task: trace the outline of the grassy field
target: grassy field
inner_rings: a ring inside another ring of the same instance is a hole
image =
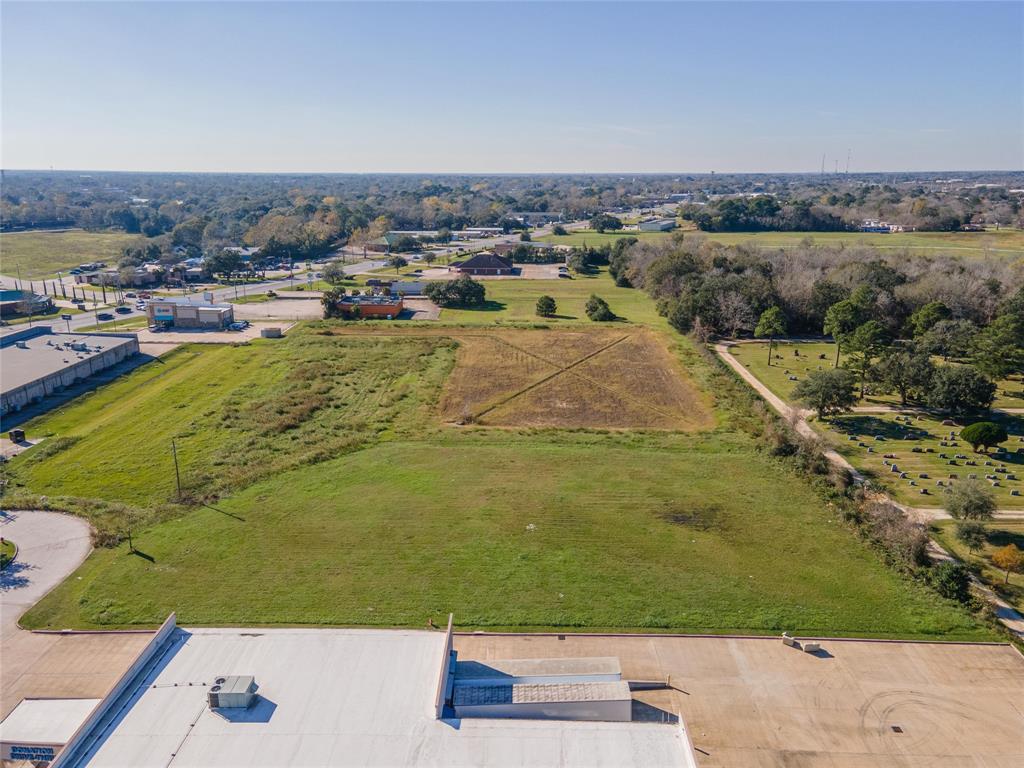
[[[82,311],[76,308],[56,307],[53,311],[45,314],[36,314],[30,317],[29,316],[11,318],[5,321],[9,325],[13,325],[28,324],[29,322],[54,321],[59,321],[62,314],[72,314],[70,315],[80,314]]]
[[[1020,611],[1024,612],[1024,575],[1011,573],[1008,583],[1004,583],[1006,577],[1005,572],[995,567],[990,560],[994,550],[1012,543],[1024,551],[1024,521],[1000,520],[988,524],[987,540],[982,549],[972,552],[955,537],[955,521],[943,521],[933,524],[932,531],[939,542],[963,561],[977,568],[981,578],[995,588],[1003,597]]]
[[[692,230],[682,232],[683,237],[701,237],[727,245],[754,243],[767,247],[780,248],[800,246],[809,240],[818,245],[865,244],[884,249],[906,249],[918,253],[933,253],[946,252],[968,256],[997,255],[1024,257],[1024,230],[1003,229],[980,232],[918,232],[885,234],[852,232],[808,232],[705,233]],[[643,239],[671,238],[674,233],[650,233],[622,232],[601,234],[590,230],[582,230],[563,236],[546,236],[538,239],[549,242],[575,246],[587,245],[597,246],[624,236],[634,236]]]
[[[131,235],[121,232],[95,232],[73,229],[57,231],[37,231],[0,234],[0,273],[10,276],[17,276],[19,266],[21,277],[26,280],[55,276],[57,271],[64,271],[83,263],[99,261],[114,265],[125,246],[139,239],[138,235]]]
[[[589,374],[596,382],[659,393],[641,374],[654,353],[678,356],[690,375],[683,380],[696,394],[692,431],[551,429],[530,426],[446,425],[443,396],[467,332],[515,338],[505,322],[524,317],[544,287],[529,281],[489,281],[503,306],[485,312],[455,314],[462,326],[424,325],[372,324],[307,323],[280,341],[262,340],[243,346],[187,345],[86,397],[26,425],[29,435],[51,437],[10,464],[12,501],[45,493],[51,506],[77,509],[106,530],[123,531],[133,517],[134,554],[125,544],[100,550],[23,619],[31,627],[101,627],[153,625],[174,609],[183,623],[422,625],[453,610],[461,626],[658,629],[983,639],[993,635],[960,608],[889,570],[807,483],[735,427],[719,385],[728,385],[682,338],[668,336],[649,301],[640,292],[618,289],[605,276],[552,283],[550,290],[569,305],[595,290],[631,322],[605,325],[563,319],[516,339],[527,380],[543,367],[536,355],[565,366],[593,347],[594,339],[572,339],[582,331],[631,335],[650,325],[669,351],[640,347],[641,363],[627,356]],[[170,439],[176,439],[187,506],[176,504]],[[482,317],[503,322],[485,331]],[[514,365],[498,379],[519,375]]]
[[[833,367],[836,357],[836,345],[830,342],[780,342],[776,344],[772,366],[768,364],[768,341],[746,343],[732,347],[731,354],[742,362],[755,376],[778,396],[789,401],[796,384],[814,370]],[[997,408],[1024,408],[1024,379],[1018,375],[997,382],[997,394],[993,405]],[[898,394],[871,393],[870,389],[860,404],[865,406],[876,405],[899,405]],[[941,364],[940,358],[934,358],[937,364]],[[796,381],[789,378],[795,375]]]
[[[571,323],[582,323],[592,326],[600,326],[587,319],[584,306],[591,293],[603,297],[622,323],[640,324],[663,329],[669,326],[657,313],[654,304],[643,292],[633,289],[616,287],[608,276],[606,267],[591,275],[578,275],[571,279],[543,280],[485,280],[487,305],[482,309],[471,310],[443,309],[440,320],[459,323],[486,324],[509,321],[531,321],[553,326]],[[543,295],[549,295],[556,300],[558,314],[550,319],[536,316],[536,300]]]

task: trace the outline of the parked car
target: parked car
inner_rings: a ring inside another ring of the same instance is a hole
[[[127,292],[123,295],[127,298],[136,298],[136,293],[132,292]]]
[[[78,268],[71,268],[73,269],[69,270],[69,274],[74,275],[78,275],[82,274],[82,270]]]
[[[105,321],[109,321],[115,319],[113,314],[105,312],[97,314],[98,320]]]
[[[241,322],[234,322],[228,325],[228,329],[232,331],[242,331],[246,328],[246,324]]]
[[[139,292],[137,297],[144,299],[150,299],[153,295],[149,292]]]

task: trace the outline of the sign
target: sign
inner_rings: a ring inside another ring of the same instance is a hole
[[[62,320],[69,321],[73,318],[71,314],[62,314],[61,317]]]

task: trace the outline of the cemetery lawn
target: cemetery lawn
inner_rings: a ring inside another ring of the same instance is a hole
[[[54,231],[34,231],[0,234],[0,252],[3,264],[3,273],[8,276],[17,276],[19,266],[21,278],[25,280],[54,277],[59,270],[64,272],[82,263],[100,261],[115,266],[124,246],[138,240],[140,236],[114,231],[95,232],[77,229]]]
[[[786,401],[792,403],[792,392],[798,382],[788,378],[795,375],[799,381],[815,370],[834,367],[836,358],[836,345],[828,341],[798,341],[776,342],[773,354],[772,364],[768,366],[768,341],[741,343],[730,348],[730,353],[774,393]],[[1024,408],[1024,377],[1012,376],[997,382],[997,393],[993,408]],[[900,407],[899,398],[894,394],[874,394],[870,392],[858,405],[865,406],[880,405]],[[934,358],[935,364],[942,364],[941,358]],[[841,366],[845,359],[844,354],[840,360]]]
[[[982,549],[972,552],[955,537],[956,521],[938,521],[931,526],[932,533],[942,546],[970,565],[977,567],[981,578],[995,589],[1005,599],[1020,611],[1024,611],[1024,574],[1010,574],[1009,583],[1004,583],[1006,573],[992,564],[991,557],[994,550],[1012,543],[1024,551],[1024,520],[998,520],[987,524],[988,533],[987,540]]]
[[[903,415],[891,414],[850,414],[833,418],[826,426],[818,422],[812,422],[831,439],[835,446],[854,466],[886,487],[899,502],[915,507],[943,507],[943,488],[974,473],[978,479],[985,481],[989,475],[995,476],[999,486],[991,486],[998,508],[1011,509],[1024,508],[1024,495],[1011,496],[1012,489],[1024,494],[1024,452],[1018,453],[1018,448],[1024,448],[1024,417],[994,414],[990,417],[1003,423],[1011,437],[1003,446],[1008,450],[998,459],[994,451],[987,455],[975,452],[964,442],[947,436],[959,433],[961,426],[943,426],[940,418],[918,413]],[[898,471],[891,470],[891,464],[897,465]],[[901,480],[899,473],[907,473]]]

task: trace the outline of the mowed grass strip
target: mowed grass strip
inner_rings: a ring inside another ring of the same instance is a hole
[[[54,277],[58,271],[65,271],[83,263],[104,262],[113,268],[125,246],[140,240],[141,236],[113,231],[96,232],[77,229],[54,231],[35,231],[0,234],[0,272],[8,276],[20,275],[24,280]]]
[[[704,632],[739,631],[981,639],[991,635],[960,609],[892,573],[823,506],[813,492],[738,436],[708,433],[666,450],[502,435],[503,440],[446,440],[384,444],[257,483],[233,497],[135,535],[136,555],[124,547],[96,552],[78,572],[29,613],[23,623],[33,627],[154,625],[174,609],[183,624],[314,624],[423,626],[454,611],[460,626],[671,629]]]

